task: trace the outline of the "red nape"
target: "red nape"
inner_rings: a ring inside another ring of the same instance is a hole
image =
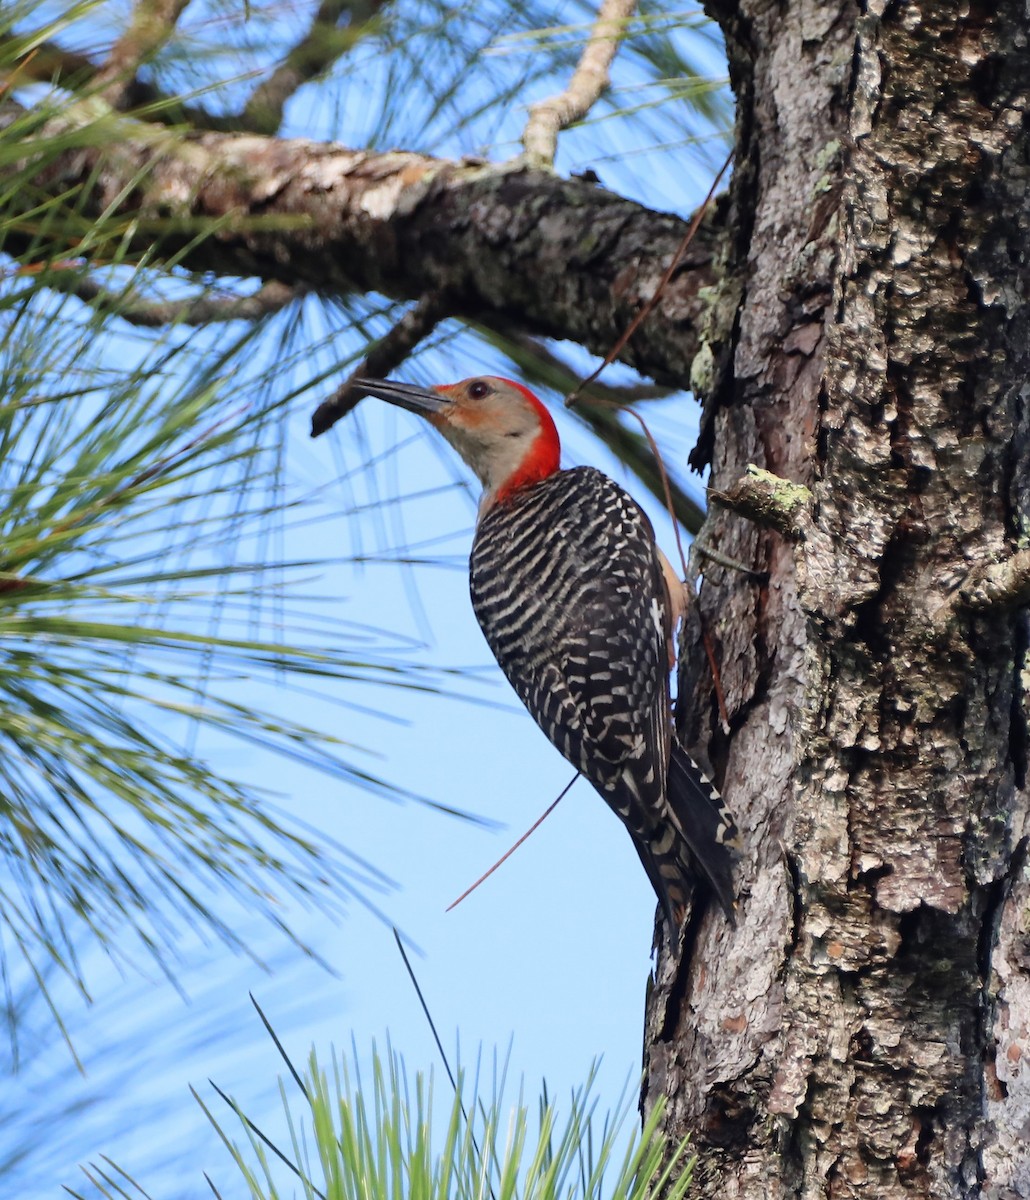
[[[540,430],[518,467],[495,493],[494,502],[503,502],[521,489],[541,481],[560,470],[560,440],[554,421],[546,407],[528,388],[510,379],[502,380],[521,393],[537,413],[540,423]]]

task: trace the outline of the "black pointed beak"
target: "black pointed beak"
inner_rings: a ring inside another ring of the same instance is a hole
[[[435,390],[417,385],[385,380],[378,380],[358,377],[352,380],[352,386],[366,394],[383,400],[423,416],[435,415],[447,409],[453,402]]]

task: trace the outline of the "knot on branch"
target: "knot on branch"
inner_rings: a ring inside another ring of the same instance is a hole
[[[1017,607],[1030,603],[1030,549],[1021,549],[1005,560],[974,568],[959,589],[959,599],[964,606],[974,612],[988,612],[994,610]]]
[[[761,525],[773,528],[788,538],[797,539],[802,538],[810,515],[813,495],[807,487],[782,478],[753,464],[748,464],[744,476],[727,492],[709,491],[710,498],[723,506]]]

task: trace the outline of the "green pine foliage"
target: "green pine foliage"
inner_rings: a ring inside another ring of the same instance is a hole
[[[628,1104],[600,1120],[589,1080],[564,1106],[549,1099],[545,1088],[533,1112],[521,1094],[513,1104],[505,1099],[503,1078],[488,1094],[460,1071],[452,1101],[437,1097],[432,1076],[419,1073],[411,1083],[397,1054],[390,1051],[384,1059],[373,1048],[370,1079],[363,1079],[355,1052],[349,1060],[334,1053],[324,1068],[313,1050],[303,1076],[290,1065],[292,1080],[280,1081],[284,1135],[278,1143],[252,1121],[232,1098],[220,1093],[230,1113],[217,1112],[194,1092],[234,1164],[231,1195],[238,1195],[241,1180],[251,1200],[278,1200],[299,1195],[309,1200],[565,1200],[681,1200],[688,1193],[693,1165],[685,1142],[673,1146],[660,1130],[665,1103],[659,1102],[641,1128],[627,1135]],[[104,1200],[144,1195],[143,1188],[113,1164],[105,1161],[85,1168],[86,1178]],[[216,1197],[231,1185],[209,1173],[208,1182]]]
[[[277,412],[293,395],[277,385],[291,358],[261,349],[268,323],[140,334],[119,322],[119,310],[154,288],[152,264],[121,262],[117,251],[124,231],[116,221],[82,222],[73,196],[26,201],[27,179],[70,142],[117,141],[117,115],[102,112],[74,126],[64,121],[69,103],[58,98],[15,115],[0,133],[0,370],[0,977],[20,958],[48,995],[49,966],[56,965],[89,991],[78,961],[85,938],[98,942],[127,964],[149,955],[167,967],[178,933],[190,926],[237,943],[232,913],[260,911],[280,925],[283,896],[338,908],[354,897],[366,903],[389,884],[379,872],[283,817],[273,802],[211,763],[204,749],[232,742],[268,749],[383,797],[400,798],[345,735],[308,727],[284,717],[275,689],[334,685],[330,704],[367,703],[370,686],[432,687],[439,683],[406,662],[410,648],[397,637],[349,624],[338,605],[321,607],[311,584],[326,564],[291,561],[276,552],[292,521],[304,519],[303,502],[284,505],[278,485]],[[104,260],[107,304],[91,310],[71,293]],[[175,288],[174,261],[163,258],[166,288]],[[5,46],[14,70],[27,49]],[[53,246],[75,247],[75,257],[54,257]]]

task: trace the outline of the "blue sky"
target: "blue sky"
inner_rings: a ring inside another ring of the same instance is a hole
[[[416,581],[422,614],[413,611],[396,565],[335,566],[320,577],[321,590],[336,593],[348,618],[418,635],[424,618],[431,635],[417,662],[476,669],[476,684],[458,686],[486,702],[384,689],[364,699],[394,719],[348,713],[339,732],[383,756],[368,763],[398,786],[503,824],[503,828],[481,828],[413,802],[391,803],[308,770],[220,739],[202,748],[216,767],[279,795],[281,806],[376,865],[398,883],[395,892],[373,898],[418,948],[411,959],[448,1053],[466,1063],[510,1056],[509,1073],[533,1095],[545,1078],[550,1094],[561,1096],[584,1082],[595,1059],[603,1059],[595,1090],[603,1108],[614,1105],[640,1069],[644,993],[655,900],[625,831],[582,779],[548,819],[502,868],[450,914],[444,909],[534,821],[570,779],[570,769],[518,704],[494,666],[471,612],[464,569],[473,511],[464,489],[453,486],[431,500],[401,503],[409,539],[450,534],[440,550],[460,567],[419,570]],[[106,1153],[157,1196],[189,1195],[206,1168],[227,1197],[237,1185],[228,1158],[187,1090],[191,1083],[211,1099],[210,1076],[264,1128],[282,1131],[274,1079],[283,1068],[247,997],[252,990],[297,1063],[305,1061],[309,1049],[356,1048],[359,1060],[390,1039],[413,1072],[441,1064],[387,923],[355,905],[341,922],[288,905],[284,914],[336,974],[331,974],[255,920],[237,915],[257,951],[272,961],[274,974],[218,945],[186,945],[174,988],[148,967],[149,980],[120,976],[97,954],[87,956],[95,1003],[90,1010],[59,988],[85,1077],[77,1077],[51,1027],[34,1034],[8,1104],[35,1120],[78,1099],[85,1107],[54,1145],[45,1141],[12,1179],[75,1183],[78,1163]],[[414,491],[447,483],[447,471],[425,433],[405,450],[399,470]],[[366,403],[367,436],[385,449],[417,427],[417,419]],[[299,437],[289,473],[331,481],[336,467],[327,439],[309,445]],[[304,558],[349,543],[348,518],[341,516],[312,528],[308,543],[290,547]],[[336,714],[310,697],[292,717],[321,727]],[[565,461],[592,461],[619,476],[619,467],[596,449]],[[668,520],[653,502],[648,508],[671,548]],[[299,408],[290,419],[303,429],[309,413]],[[666,403],[679,425],[682,403]],[[50,1047],[37,1056],[38,1037]],[[346,424],[331,436],[348,438]]]
[[[503,828],[461,822],[415,802],[393,803],[224,739],[209,739],[198,747],[217,768],[274,794],[282,808],[367,859],[398,884],[375,901],[420,950],[411,957],[446,1048],[464,1062],[510,1056],[509,1073],[534,1097],[542,1078],[557,1097],[582,1084],[596,1058],[603,1059],[596,1089],[602,1108],[612,1107],[640,1070],[644,996],[655,901],[626,833],[589,786],[580,780],[542,827],[492,878],[450,914],[443,910],[533,822],[569,780],[572,771],[520,707],[493,663],[469,607],[465,569],[476,499],[448,450],[414,417],[372,402],[314,443],[306,435],[317,392],[295,401],[282,428],[283,499],[312,495],[317,522],[288,531],[290,557],[313,560],[314,585],[341,618],[396,632],[418,643],[412,659],[428,667],[472,669],[455,683],[455,698],[382,688],[352,697],[385,715],[342,710],[316,695],[280,697],[293,719],[331,729],[369,751],[368,767],[399,787],[483,816]],[[225,1197],[244,1194],[227,1155],[187,1089],[192,1084],[217,1106],[209,1076],[271,1133],[282,1128],[275,1082],[282,1065],[247,999],[252,990],[295,1059],[353,1045],[360,1062],[389,1038],[411,1070],[440,1069],[438,1055],[386,922],[355,905],[341,921],[287,903],[283,912],[332,970],[332,974],[244,911],[231,914],[271,971],[217,943],[185,940],[174,985],[151,967],[121,977],[98,952],[87,955],[93,1005],[59,987],[64,1016],[87,1073],[79,1076],[51,1023],[37,1011],[22,1049],[22,1068],[8,1091],[0,1158],[21,1139],[33,1145],[28,1157],[4,1171],[10,1195],[48,1194],[61,1183],[80,1187],[77,1164],[108,1154],[157,1197],[195,1195],[207,1169]],[[559,167],[584,167],[597,158],[606,185],[659,207],[688,212],[704,195],[711,176],[690,150],[637,156],[640,135],[609,123],[566,138]],[[667,516],[572,418],[556,411],[568,465],[590,462],[609,471],[644,502],[668,551],[675,547]],[[511,370],[464,336],[396,375],[444,382],[486,370]],[[682,465],[696,434],[697,406],[681,396],[645,409],[669,463]],[[334,122],[301,96],[291,111],[291,132],[327,133]],[[407,568],[389,560],[403,547],[424,547],[437,565]],[[503,142],[522,119],[516,110],[489,137]],[[452,146],[441,136],[437,153],[463,152],[468,131]],[[700,499],[702,484],[693,476],[685,484]],[[630,378],[614,370],[606,381]]]

